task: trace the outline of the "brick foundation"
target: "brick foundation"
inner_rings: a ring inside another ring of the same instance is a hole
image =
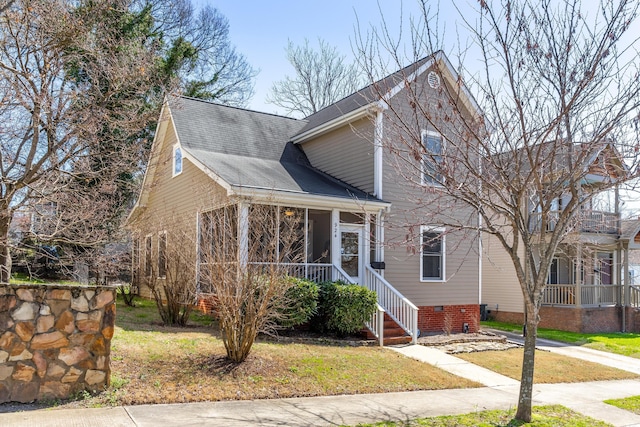
[[[596,307],[579,309],[568,307],[556,307],[542,306],[540,312],[540,320],[539,327],[553,329],[584,333],[595,333],[618,332],[621,330],[622,320],[622,307]],[[490,318],[494,320],[518,324],[523,324],[524,318],[522,313],[491,311]],[[628,315],[627,319],[629,323],[627,330],[631,331],[632,315]]]
[[[626,332],[640,333],[640,309],[632,307],[627,307],[626,310],[627,315],[626,320]]]
[[[480,312],[480,308],[478,304],[473,304],[469,305],[430,306],[422,306],[418,307],[418,327],[422,333],[459,333],[463,332],[463,325],[468,323],[468,332],[473,333],[479,331]]]
[[[501,322],[511,323],[518,324],[524,324],[524,316],[522,313],[510,312],[505,312],[501,311],[491,310],[488,314],[489,319]]]

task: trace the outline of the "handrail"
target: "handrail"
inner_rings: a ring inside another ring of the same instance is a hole
[[[378,297],[378,302],[385,310],[388,315],[412,337],[412,342],[417,345],[418,331],[418,308],[398,291],[386,280],[369,266],[365,266],[365,279],[364,284],[367,288],[376,292]]]

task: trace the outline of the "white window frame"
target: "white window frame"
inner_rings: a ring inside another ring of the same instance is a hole
[[[184,166],[184,156],[183,151],[179,144],[174,144],[173,148],[172,157],[172,177],[178,176],[182,173]],[[176,158],[177,160],[177,155],[179,152],[180,161],[179,166],[180,164],[180,169],[178,172],[176,169],[177,165]]]
[[[167,231],[166,230],[158,232],[157,255],[157,259],[158,279],[166,279],[166,274],[168,266],[168,258],[167,254],[168,246],[168,240]],[[164,274],[161,274],[160,264],[161,256],[161,243],[164,236]]]
[[[420,249],[420,270],[419,274],[420,278],[420,282],[429,283],[442,283],[446,282],[446,230],[444,227],[432,226],[421,226],[419,239]],[[440,257],[441,263],[441,278],[425,278],[423,275],[423,262],[424,258],[423,253],[423,234],[426,232],[436,233],[440,234],[441,244],[441,253]]]
[[[427,186],[442,186],[441,182],[444,182],[444,177],[440,177],[440,182],[436,181],[430,181],[426,179],[426,163],[427,161],[431,162],[431,160],[427,158],[428,154],[426,151],[426,139],[430,136],[439,138],[441,141],[441,154],[440,152],[441,162],[443,161],[445,146],[445,140],[442,134],[438,132],[423,129],[421,132],[421,143],[425,152],[422,154],[420,162],[421,184]]]

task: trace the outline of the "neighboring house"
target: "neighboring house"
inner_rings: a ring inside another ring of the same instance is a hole
[[[405,182],[394,164],[393,155],[383,147],[392,137],[388,107],[411,109],[402,95],[407,79],[422,88],[425,104],[436,105],[439,85],[456,86],[460,80],[444,55],[438,53],[415,63],[302,120],[230,107],[183,97],[169,100],[163,107],[141,193],[128,222],[135,235],[134,257],[134,276],[140,279],[141,293],[145,293],[144,280],[165,271],[167,248],[172,245],[172,229],[179,226],[192,235],[197,254],[193,260],[193,281],[202,276],[202,255],[207,249],[198,238],[204,228],[232,224],[237,233],[237,260],[246,259],[246,244],[242,241],[251,226],[251,205],[274,205],[273,215],[280,218],[295,214],[301,220],[300,239],[304,258],[290,268],[291,273],[315,279],[343,279],[377,290],[379,303],[390,317],[415,339],[419,332],[447,332],[476,331],[479,326],[480,280],[479,239],[454,232],[437,223],[421,223],[422,214],[415,209],[413,193],[430,193],[434,184],[425,178],[421,188],[415,188]],[[442,137],[426,124],[415,121],[427,145],[442,148]],[[466,113],[474,115],[474,102],[470,97],[465,102]],[[206,281],[198,280],[199,295],[207,295]],[[426,170],[428,161],[418,159],[417,164]],[[461,211],[460,218],[478,218]],[[379,88],[384,88],[384,97],[376,96]]]
[[[624,167],[622,161],[610,144],[598,146],[582,144],[581,148],[594,150],[590,158],[590,170],[580,190],[585,194],[596,193],[589,205],[584,207],[571,229],[559,245],[549,271],[540,312],[540,327],[588,333],[595,332],[640,331],[640,289],[625,279],[633,276],[629,261],[629,252],[640,248],[640,220],[621,220],[618,197],[611,197],[612,201],[608,204],[598,188],[599,182],[606,179],[615,179],[616,174],[623,173]],[[511,259],[495,238],[487,238],[483,243],[482,273],[483,283],[482,301],[490,317],[496,320],[524,324],[523,297]],[[553,230],[555,223],[553,219],[558,217],[569,199],[568,193],[554,202],[545,230],[541,230],[541,214],[534,202],[529,202],[529,229],[534,233],[545,233]],[[615,166],[603,168],[602,156],[612,159]]]

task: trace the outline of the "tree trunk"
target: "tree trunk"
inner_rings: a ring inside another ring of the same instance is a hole
[[[8,284],[11,273],[11,257],[9,247],[8,235],[11,219],[11,215],[8,209],[2,209],[0,212],[0,284]]]
[[[538,309],[535,308],[532,303],[525,301],[525,309],[527,314],[526,319],[526,331],[520,387],[520,391],[517,410],[515,418],[528,423],[531,422],[532,406],[533,382],[535,363],[535,350],[539,317]]]

